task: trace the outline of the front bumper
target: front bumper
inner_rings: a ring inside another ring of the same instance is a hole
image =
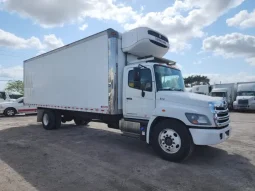
[[[4,109],[0,108],[0,114],[3,114],[4,113]]]
[[[237,110],[255,110],[255,104],[250,104],[252,105],[234,105],[234,109]]]
[[[197,145],[213,145],[221,143],[227,140],[229,137],[231,133],[232,128],[229,126],[226,127],[221,129],[207,129],[195,128],[191,128],[189,129],[193,139],[194,144]]]

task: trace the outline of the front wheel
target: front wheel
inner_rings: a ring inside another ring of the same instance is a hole
[[[4,112],[4,115],[7,117],[15,116],[16,112],[15,109],[11,108],[7,108]]]
[[[154,128],[152,140],[152,145],[155,151],[164,159],[175,162],[179,162],[183,161],[189,157],[193,151],[194,145],[192,138],[188,130],[185,125],[177,121],[173,120],[166,120],[159,122]]]

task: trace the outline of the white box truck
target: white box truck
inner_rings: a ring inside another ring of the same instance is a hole
[[[112,29],[107,30],[30,59],[24,62],[25,103],[38,107],[37,121],[41,123],[46,130],[58,129],[62,122],[74,120],[77,125],[85,125],[94,120],[100,120],[106,123],[111,128],[119,128],[123,132],[135,132],[143,140],[150,144],[162,158],[172,161],[181,161],[187,158],[192,152],[194,145],[211,145],[220,143],[229,138],[231,131],[227,106],[224,102],[217,98],[185,92],[184,82],[181,71],[175,67],[175,62],[162,58],[169,51],[169,43],[166,36],[150,28],[140,27],[122,34]],[[119,121],[124,119],[126,121],[136,122],[141,125],[124,128],[119,127]]]
[[[192,88],[192,92],[198,94],[209,95],[211,91],[213,86],[211,85],[194,85]]]
[[[213,88],[211,92],[211,96],[216,97],[220,97],[224,99],[228,104],[228,108],[231,109],[233,109],[233,102],[235,101],[236,95],[236,84],[234,83],[226,83],[224,84],[214,84]]]
[[[233,105],[235,110],[255,110],[255,82],[241,82],[237,83],[237,95],[236,100]]]

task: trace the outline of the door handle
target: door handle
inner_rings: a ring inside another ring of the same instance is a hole
[[[128,100],[132,100],[132,98],[125,98]]]

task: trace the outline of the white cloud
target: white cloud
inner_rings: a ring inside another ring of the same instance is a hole
[[[110,20],[114,20],[120,23],[124,23],[130,19],[134,19],[138,14],[134,11],[133,11],[132,7],[121,4],[114,4],[116,0],[71,0],[53,0],[55,1],[43,0],[30,1],[26,0],[4,0],[4,8],[11,12],[15,12],[19,14],[24,17],[33,19],[37,23],[44,27],[51,27],[62,26],[67,23],[71,23],[79,20],[83,20],[87,17],[99,19]]]
[[[122,4],[117,4],[116,0],[65,0],[56,0],[52,1],[46,0],[29,1],[25,0],[5,0],[2,7],[11,12],[15,12],[24,17],[29,18],[44,27],[49,27],[62,26],[67,23],[79,22],[83,22],[86,17],[102,20],[111,20],[116,21],[122,25],[126,29],[131,29],[138,26],[148,26],[160,31],[168,36],[171,46],[170,51],[177,52],[186,49],[192,48],[188,41],[193,38],[200,38],[206,35],[203,30],[206,27],[210,25],[230,9],[238,6],[245,0],[216,0],[212,1],[208,0],[176,0],[173,5],[160,12],[150,12],[146,14],[140,12],[145,8],[141,6],[140,10],[135,11],[132,7]]]
[[[194,61],[193,63],[194,65],[198,65],[202,64],[202,60],[197,60],[199,61]]]
[[[84,23],[86,24],[84,24],[80,27],[78,28],[82,31],[83,31],[87,29],[88,25],[89,24]]]
[[[16,49],[34,48],[39,49],[43,48],[43,46],[38,38],[34,37],[28,38],[30,39],[25,39],[17,36],[13,34],[0,29],[0,46],[3,46]]]
[[[193,75],[201,75],[208,76],[208,77],[210,80],[210,84],[219,83],[229,83],[242,82],[246,82],[255,81],[255,75],[250,75],[246,73],[242,72],[241,73],[229,75],[223,74],[210,74],[212,73],[206,74],[194,74],[196,73],[190,74],[185,74],[182,76],[187,77]]]
[[[0,78],[3,79],[7,79],[5,80],[7,81],[0,81],[0,90],[4,90],[6,86],[8,81],[7,80],[21,80],[23,79],[23,67],[19,65],[18,66],[8,67],[4,67],[0,66]]]
[[[0,81],[0,91],[4,90],[6,88],[7,82],[5,81]]]
[[[199,65],[203,63],[204,61],[209,59],[210,58],[212,57],[210,56],[205,56],[207,57],[203,57],[198,60],[194,61],[193,64],[195,65]],[[200,54],[200,53],[199,52],[199,54]]]
[[[20,66],[6,67],[8,68],[0,66],[0,78],[4,78],[17,79],[22,79],[23,77],[23,68],[24,67]]]
[[[60,47],[64,45],[64,44],[61,39],[56,37],[54,34],[46,35],[44,37],[43,41],[36,37],[32,37],[28,39],[25,39],[21,37],[16,36],[16,35],[5,31],[0,29],[0,46],[14,49],[36,49],[40,51],[40,52],[45,51],[51,50]]]
[[[145,6],[143,5],[141,6],[140,7],[140,11],[143,12],[145,8]]]
[[[226,13],[230,9],[238,6],[245,0],[216,0],[212,1],[208,0],[176,0],[173,6],[167,8],[161,12],[152,12],[145,14],[147,15],[137,17],[136,22],[132,23],[125,24],[125,29],[131,29],[140,26],[148,26],[154,28],[163,33],[167,35],[172,45],[171,51],[178,51],[192,46],[188,44],[189,40],[193,38],[200,38],[206,35],[203,30],[206,26],[210,25],[214,22],[221,16]],[[182,16],[181,13],[185,13]]]
[[[253,12],[249,13],[248,12],[247,10],[243,10],[241,11],[232,18],[227,19],[226,22],[228,25],[229,26],[234,26],[242,28],[248,28],[255,27],[255,10],[254,8]]]
[[[183,68],[184,68],[182,64],[177,64],[179,63],[176,64],[177,68],[180,68],[178,69],[183,70]]]
[[[217,55],[221,55],[227,58],[242,57],[250,64],[255,66],[255,36],[246,35],[238,33],[230,33],[232,34],[227,34],[224,36],[212,36],[205,39],[204,38],[203,45],[203,50],[206,51],[211,51]]]
[[[64,45],[63,41],[59,38],[58,38],[53,34],[49,34],[51,35],[45,35],[44,38],[44,47],[45,45],[44,49],[46,49],[50,50],[58,48],[62,46],[64,46]]]

